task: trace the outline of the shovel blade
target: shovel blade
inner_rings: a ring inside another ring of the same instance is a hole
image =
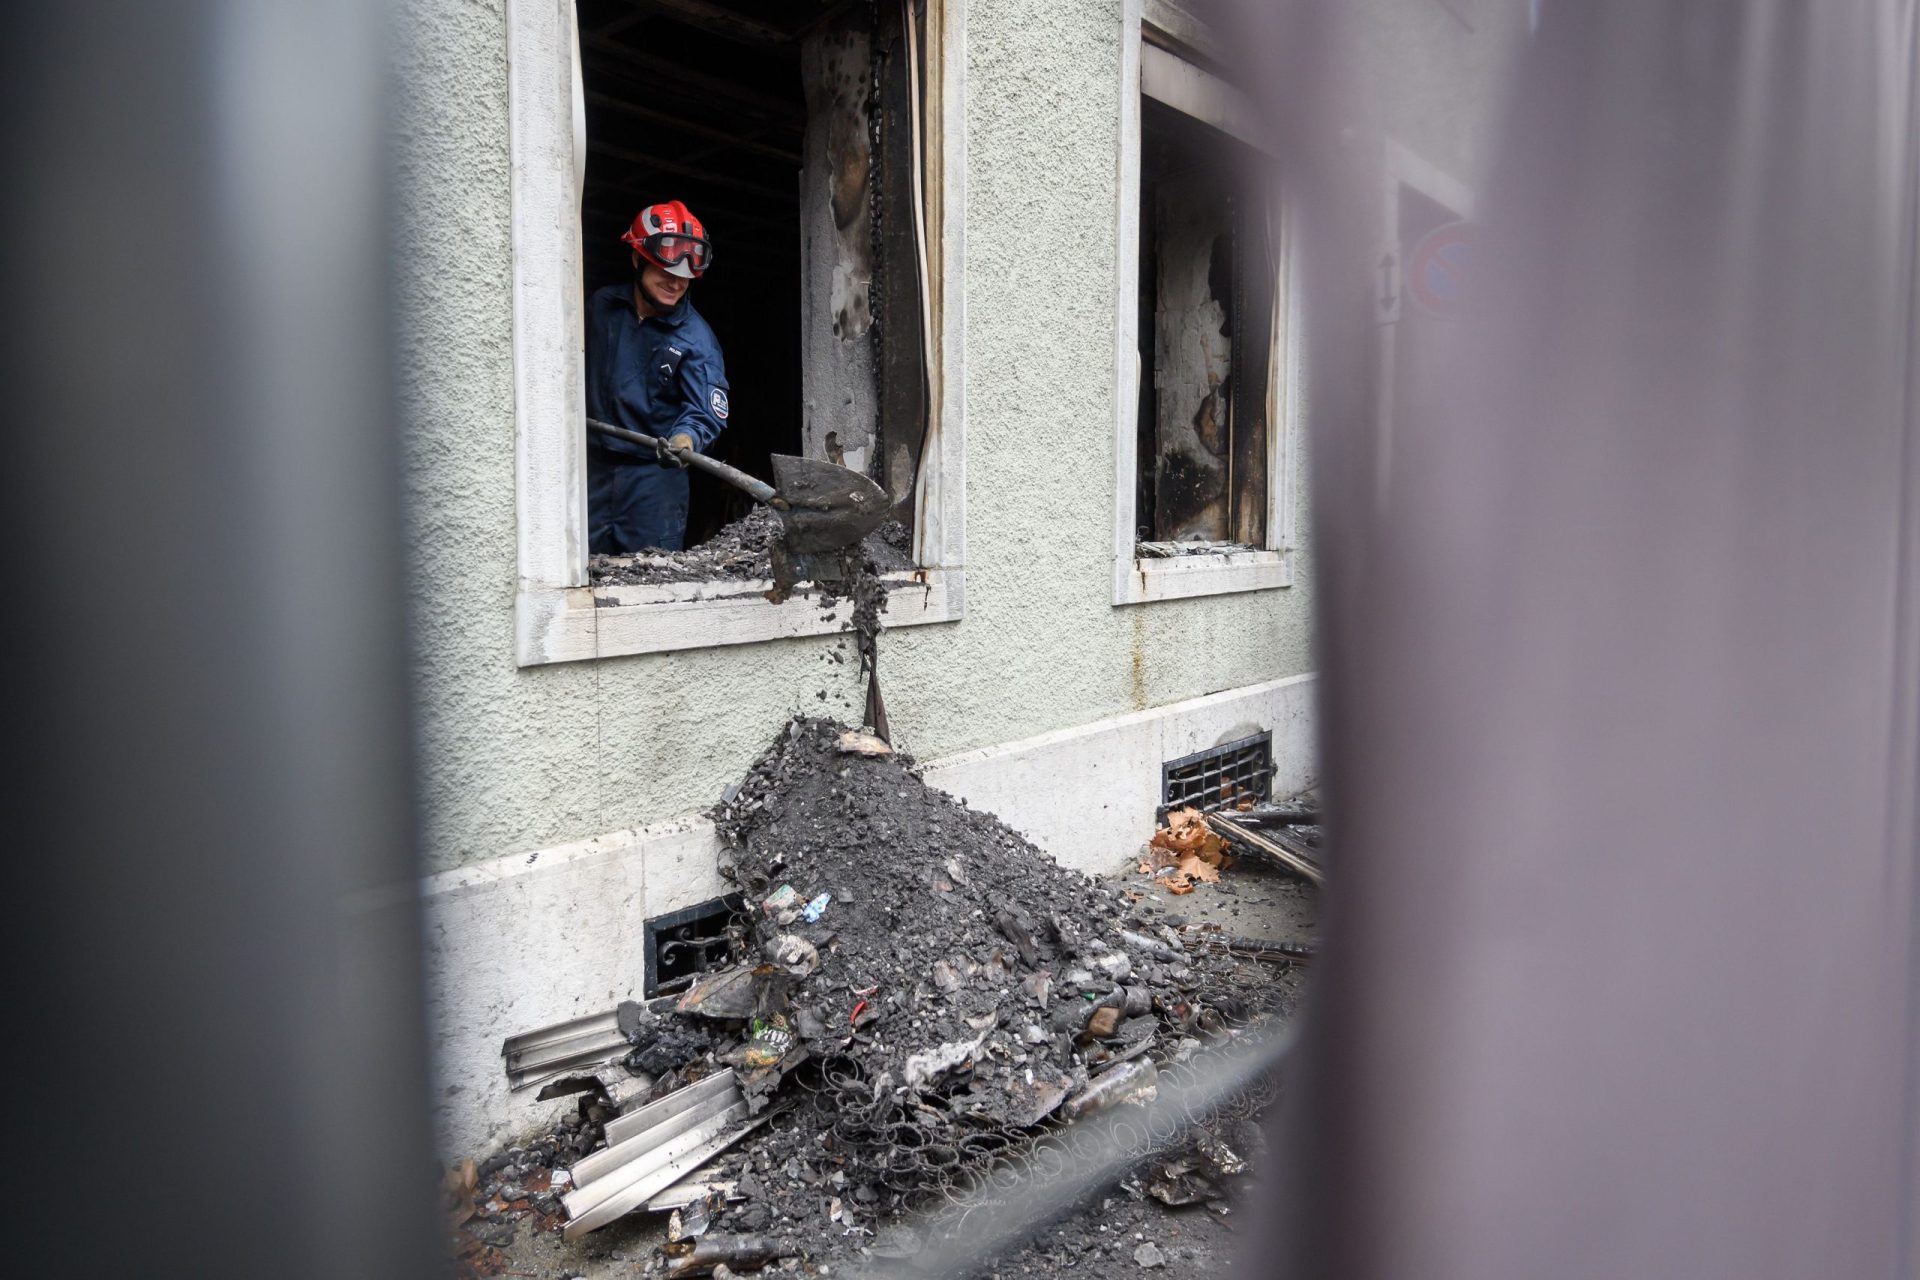
[[[856,544],[884,521],[891,505],[886,491],[869,477],[821,460],[776,454],[771,458],[777,494],[789,507],[781,513],[787,547],[793,554],[802,556],[834,551]]]

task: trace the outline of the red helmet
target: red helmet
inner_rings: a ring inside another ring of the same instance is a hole
[[[700,277],[711,262],[712,250],[702,224],[681,201],[676,200],[647,207],[636,216],[630,229],[621,238],[643,258],[671,274],[688,279]]]

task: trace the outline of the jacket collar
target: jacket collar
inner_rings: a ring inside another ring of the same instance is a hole
[[[682,295],[681,299],[669,310],[657,313],[647,318],[655,321],[664,326],[677,328],[684,321],[689,309],[690,293]],[[637,286],[630,283],[627,288],[626,304],[629,310],[639,319],[637,311],[634,307],[633,296]]]

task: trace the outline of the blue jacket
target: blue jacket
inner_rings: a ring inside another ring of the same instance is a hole
[[[613,425],[665,439],[681,431],[692,436],[697,450],[705,453],[725,427],[729,411],[728,388],[721,349],[714,333],[686,296],[670,311],[641,322],[635,316],[631,282],[599,288],[589,299],[586,321],[586,407],[589,416]],[[649,452],[634,444],[595,435],[589,441],[598,449],[650,458]]]

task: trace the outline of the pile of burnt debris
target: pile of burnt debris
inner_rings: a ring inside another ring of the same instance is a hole
[[[737,887],[740,907],[728,926],[734,964],[700,974],[685,991],[564,1027],[565,1046],[615,1045],[625,1053],[581,1102],[581,1114],[546,1140],[484,1165],[474,1194],[494,1215],[520,1190],[537,1222],[576,1237],[640,1209],[673,1213],[658,1265],[670,1274],[908,1257],[926,1240],[908,1224],[962,1197],[984,1174],[1033,1161],[1080,1120],[1145,1101],[1217,1047],[1285,1009],[1263,966],[1306,958],[1182,932],[1131,892],[1063,868],[1005,824],[928,785],[880,739],[824,720],[795,720],[713,813],[724,843],[720,873]],[[1244,1089],[1141,1135],[1130,1177],[1162,1203],[1221,1205],[1223,1181],[1245,1169],[1252,1106]]]
[[[590,558],[589,575],[593,586],[605,586],[713,581],[765,581],[774,579],[773,550],[784,534],[780,516],[769,507],[757,506],[746,515],[730,523],[699,545],[680,551],[646,551],[629,554],[600,554]],[[910,530],[900,520],[889,518],[860,542],[856,553],[882,574],[912,569]]]

